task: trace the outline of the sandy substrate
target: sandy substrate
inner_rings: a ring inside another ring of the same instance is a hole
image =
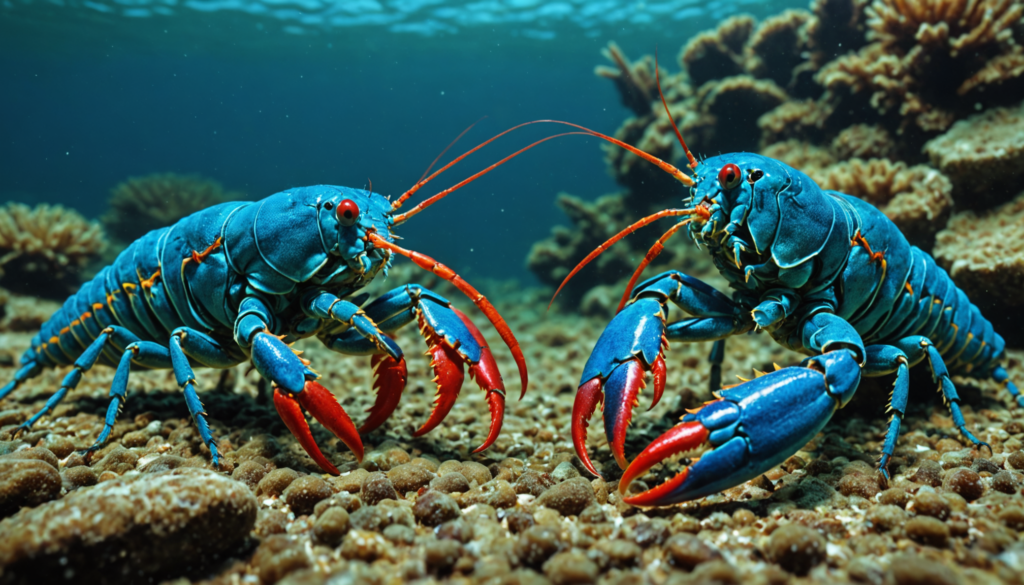
[[[9,517],[0,524],[0,583],[36,581],[41,576],[119,582],[173,579],[230,583],[288,582],[395,583],[413,580],[494,583],[885,583],[1019,583],[1024,570],[1023,452],[1024,418],[995,384],[958,379],[968,427],[993,450],[978,452],[958,436],[926,371],[915,368],[910,407],[885,489],[874,470],[886,426],[889,378],[865,381],[853,402],[817,437],[790,460],[759,479],[703,500],[661,509],[639,509],[623,504],[617,493],[619,472],[608,449],[598,414],[590,426],[591,453],[606,478],[597,480],[584,471],[571,446],[569,422],[578,376],[606,320],[545,311],[541,292],[517,291],[517,301],[497,303],[523,345],[531,373],[531,387],[521,402],[512,358],[480,314],[474,314],[497,357],[510,392],[503,434],[488,452],[470,454],[487,434],[488,418],[483,394],[469,381],[445,424],[420,439],[411,435],[428,416],[433,395],[432,375],[414,327],[397,336],[409,360],[409,383],[398,411],[381,429],[364,438],[367,454],[360,465],[342,444],[314,422],[314,435],[343,476],[324,476],[285,429],[251,367],[198,372],[198,383],[225,465],[214,471],[169,371],[132,374],[129,400],[107,445],[88,462],[73,450],[90,446],[102,427],[113,370],[99,367],[49,416],[15,439],[15,426],[41,407],[66,372],[46,371],[0,405],[0,510]],[[708,398],[707,344],[672,345],[665,399],[648,413],[650,393],[642,395],[627,442],[627,455],[634,455],[682,414]],[[374,398],[368,358],[335,355],[313,340],[298,344],[358,426]],[[723,371],[725,381],[797,360],[762,334],[730,339]],[[31,332],[0,332],[0,381],[9,379]],[[1024,352],[1010,351],[1010,376],[1024,383]],[[672,472],[658,466],[643,481],[652,486]]]

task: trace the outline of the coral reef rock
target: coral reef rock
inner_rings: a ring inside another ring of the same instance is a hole
[[[104,250],[106,241],[102,228],[97,223],[88,221],[76,212],[57,205],[42,204],[33,208],[17,203],[10,203],[0,208],[0,285],[16,292],[63,298],[76,290],[81,281],[81,272],[84,266]]]

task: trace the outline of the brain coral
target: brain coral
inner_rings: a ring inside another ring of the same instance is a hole
[[[89,222],[76,212],[62,207],[42,204],[32,208],[16,202],[0,207],[0,284],[16,292],[30,292],[36,296],[63,297],[73,291],[80,282],[80,272],[88,261],[98,256],[107,244],[102,229],[96,222]]]

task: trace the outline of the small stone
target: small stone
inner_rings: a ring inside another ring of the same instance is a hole
[[[62,479],[56,468],[43,460],[35,459],[6,459],[0,459],[0,517],[5,517],[15,513],[23,506],[33,507],[59,497],[62,486]]]
[[[607,516],[605,513],[603,508],[595,502],[583,510],[579,515],[579,521],[583,523],[595,524],[607,522]]]
[[[292,573],[310,567],[311,561],[301,544],[283,535],[271,535],[263,540],[253,556],[252,563],[262,583],[276,583]]]
[[[855,473],[846,475],[841,478],[838,484],[838,488],[841,493],[846,496],[858,496],[867,499],[871,499],[881,491],[877,477],[873,475],[864,475]]]
[[[326,499],[319,502],[314,506],[314,514],[318,516],[324,513],[328,508],[335,507],[340,507],[346,510],[350,514],[358,509],[362,506],[362,502],[358,497],[346,492],[339,492]]]
[[[805,469],[808,476],[814,476],[827,474],[831,472],[832,466],[830,462],[822,459],[818,459],[810,461],[806,464]]]
[[[905,526],[905,530],[908,536],[912,539],[923,544],[939,547],[945,546],[950,535],[949,529],[944,522],[933,517],[927,516],[916,516],[907,522]]]
[[[654,546],[658,546],[665,542],[671,534],[669,522],[663,519],[657,518],[637,525],[634,529],[633,539],[636,544],[645,549]]]
[[[1013,469],[1024,470],[1024,451],[1017,451],[1007,456],[1007,461]]]
[[[1007,470],[1002,470],[992,476],[991,481],[991,487],[995,490],[1007,494],[1015,494],[1017,489],[1021,483],[1019,476]]]
[[[460,501],[463,507],[467,507],[476,504],[484,503],[491,506],[496,509],[507,508],[516,505],[517,501],[516,493],[509,482],[502,480],[493,480],[472,489],[461,496]]]
[[[971,465],[971,469],[979,474],[985,472],[992,474],[998,473],[1002,468],[990,460],[983,458],[979,458],[974,460],[973,464]]]
[[[940,496],[932,491],[924,491],[922,490],[913,498],[908,509],[916,514],[930,516],[942,520],[948,518],[950,511],[949,504]]]
[[[433,490],[445,493],[464,493],[470,490],[469,482],[461,473],[453,472],[445,475],[436,477],[429,482],[429,487]]]
[[[706,544],[699,538],[690,534],[676,534],[668,539],[664,546],[667,556],[668,562],[673,566],[687,571],[691,571],[702,563],[721,558],[720,553]]]
[[[358,468],[348,473],[331,479],[336,490],[355,494],[361,491],[362,485],[370,473],[366,469]]]
[[[561,544],[558,533],[554,528],[539,525],[528,528],[520,534],[514,547],[514,551],[521,564],[529,567],[540,568],[546,560],[559,551]]]
[[[478,485],[482,485],[492,480],[492,475],[487,467],[477,462],[462,462],[460,472],[471,482],[475,481]]]
[[[826,556],[826,543],[824,538],[815,530],[796,524],[787,524],[774,531],[770,536],[767,549],[768,557],[788,572],[798,575],[805,575],[814,567],[823,561]]]
[[[298,473],[289,468],[280,468],[269,472],[258,484],[257,494],[272,497],[280,496],[292,482],[298,478]]]
[[[903,488],[891,488],[881,492],[878,498],[879,503],[886,505],[895,505],[904,510],[910,498],[908,493]]]
[[[376,506],[364,506],[350,514],[350,522],[353,528],[363,531],[372,532],[380,532],[384,528],[391,523],[385,513]]]
[[[368,563],[385,556],[389,546],[386,540],[379,533],[360,530],[352,530],[344,537],[340,552],[343,557],[350,560],[360,560]]]
[[[596,501],[593,489],[590,482],[586,478],[577,477],[558,484],[547,490],[535,501],[535,505],[548,507],[558,511],[564,516],[577,515]]]
[[[121,438],[120,442],[124,447],[129,448],[143,447],[148,443],[150,436],[147,432],[141,430],[127,433]]]
[[[908,555],[903,555],[893,558],[889,568],[887,581],[899,585],[958,585],[959,581],[951,570],[942,564],[930,558]]]
[[[42,447],[33,447],[28,449],[24,449],[2,456],[2,459],[31,460],[36,460],[45,462],[55,469],[59,469],[59,461],[55,455],[47,449]]]
[[[247,460],[240,463],[233,471],[231,477],[236,480],[246,484],[251,488],[255,488],[263,478],[267,475],[268,471],[266,467],[252,460]]]
[[[546,473],[538,472],[531,469],[527,469],[519,477],[514,485],[515,492],[518,494],[527,494],[535,496],[539,496],[550,487],[554,486],[556,482],[552,476]]]
[[[108,581],[113,575],[133,575],[132,580],[148,581],[150,576],[173,570],[182,570],[184,559],[192,559],[189,563],[215,559],[233,549],[248,536],[255,522],[258,505],[252,493],[245,485],[208,470],[195,468],[183,468],[156,474],[132,474],[114,479],[91,488],[73,492],[60,499],[23,512],[6,521],[0,533],[0,554],[4,567],[4,578],[15,582],[62,583],[71,570],[77,583]]]
[[[77,466],[79,467],[65,468],[61,473],[62,483],[64,488],[69,492],[73,491],[80,488],[98,484],[98,478],[96,473],[90,468],[86,466]]]
[[[733,514],[733,524],[739,527],[748,526],[757,521],[757,517],[751,510],[744,508],[739,508]]]
[[[543,564],[543,572],[554,585],[586,584],[595,582],[599,573],[599,567],[582,552],[578,551],[569,551],[556,554]]]
[[[424,467],[410,463],[405,463],[391,468],[387,473],[387,477],[392,483],[397,492],[403,494],[416,491],[422,487],[426,486],[436,477],[434,473]]]
[[[468,543],[472,540],[474,532],[473,526],[463,517],[442,524],[435,529],[436,538],[441,539],[450,539],[464,544]]]
[[[139,470],[144,473],[155,473],[172,470],[187,464],[187,459],[173,455],[162,455],[150,461]]]
[[[866,518],[878,532],[887,532],[902,525],[906,521],[907,515],[903,508],[893,505],[879,505],[871,508],[867,513]]]
[[[1012,506],[1003,509],[999,514],[998,517],[1003,524],[1012,529],[1020,531],[1024,530],[1024,509],[1018,506]]]
[[[558,464],[555,469],[551,473],[551,478],[557,483],[580,476],[579,472],[576,469],[570,462],[566,461]]]
[[[363,482],[360,492],[360,496],[363,502],[371,506],[376,504],[385,499],[389,499],[398,500],[398,495],[392,483],[383,472],[374,472],[369,474]]]
[[[418,497],[413,507],[413,512],[417,520],[425,526],[435,526],[459,517],[461,513],[458,504],[453,497],[438,491],[430,490]]]
[[[384,529],[383,536],[390,542],[401,545],[409,545],[415,543],[416,533],[413,528],[399,524],[392,524]]]
[[[59,459],[63,459],[72,454],[75,450],[75,444],[68,438],[64,436],[53,434],[49,434],[43,441],[41,446],[49,450]]]
[[[914,482],[934,487],[938,487],[942,484],[941,473],[943,468],[937,462],[930,460],[923,460],[918,468],[910,479]]]
[[[518,534],[535,525],[534,517],[528,512],[519,510],[508,513],[505,517],[509,531],[513,534]]]
[[[439,464],[435,459],[431,458],[422,457],[413,458],[409,463],[415,465],[417,465],[426,469],[432,473],[436,474],[438,470]]]
[[[449,573],[462,553],[462,545],[458,542],[446,539],[444,540],[434,540],[428,541],[424,548],[424,557],[428,570],[434,573]]]
[[[1004,423],[1003,428],[1008,434],[1012,435],[1024,433],[1024,423],[1015,420]]]
[[[602,540],[598,542],[595,548],[605,555],[610,565],[617,568],[627,568],[637,565],[642,552],[639,546],[634,543],[619,539],[612,540]]]
[[[948,473],[945,478],[942,484],[944,489],[958,494],[969,502],[980,498],[984,493],[984,486],[978,473],[970,469],[964,468],[958,468]]]
[[[333,491],[328,483],[320,477],[311,475],[300,477],[291,482],[283,493],[284,500],[296,515],[308,514],[312,513],[317,503],[333,495]]]
[[[258,512],[254,530],[258,536],[267,536],[277,534],[283,534],[287,532],[289,521],[288,515],[276,508],[263,508],[261,507]]]
[[[343,508],[337,507],[327,508],[323,514],[318,516],[313,526],[313,535],[318,541],[331,547],[337,547],[342,541],[345,535],[349,531],[350,521],[349,515]]]
[[[135,453],[119,445],[113,449],[99,462],[94,467],[101,471],[110,471],[120,475],[135,470],[139,456]]]

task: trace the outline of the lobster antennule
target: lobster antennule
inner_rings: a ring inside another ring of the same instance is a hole
[[[590,135],[586,132],[568,132],[549,136],[534,142],[469,177],[453,186],[446,189],[432,196],[418,204],[407,212],[394,216],[394,224],[398,226],[431,205],[455,191],[481,177],[519,155],[547,141],[557,138],[570,135]],[[398,209],[394,205],[392,209]],[[400,203],[401,199],[395,202]]]
[[[518,342],[505,321],[486,297],[458,275],[450,268],[430,257],[418,252],[408,250],[386,240],[375,233],[371,232],[366,236],[375,246],[388,249],[410,259],[418,266],[451,283],[472,301],[484,314],[493,325],[512,354],[518,368],[521,380],[521,399],[525,394],[528,382],[528,375],[524,356]]]
[[[435,158],[417,181],[417,185],[426,177],[441,158],[467,133],[478,123],[488,116],[483,116],[464,129],[452,142],[448,144],[440,154]]]
[[[660,80],[658,64],[657,48],[655,54],[655,64],[656,84],[660,98],[672,127],[677,137],[677,138],[685,153],[689,162],[689,167],[694,170],[697,166],[698,162],[693,155],[687,146],[678,128],[670,111],[660,85]]]
[[[628,283],[615,313],[619,313],[627,303],[631,291],[647,266],[655,259],[659,256],[664,249],[664,243],[674,235],[678,229],[690,223],[693,219],[687,219],[674,225],[654,243],[635,270]]]
[[[573,277],[584,267],[613,245],[640,228],[660,219],[666,217],[690,215],[695,213],[695,208],[688,208],[686,209],[670,209],[661,211],[643,218],[632,224],[610,238],[599,246],[580,262],[576,266],[565,278],[560,285],[549,302],[548,310],[561,291],[569,281]]]

